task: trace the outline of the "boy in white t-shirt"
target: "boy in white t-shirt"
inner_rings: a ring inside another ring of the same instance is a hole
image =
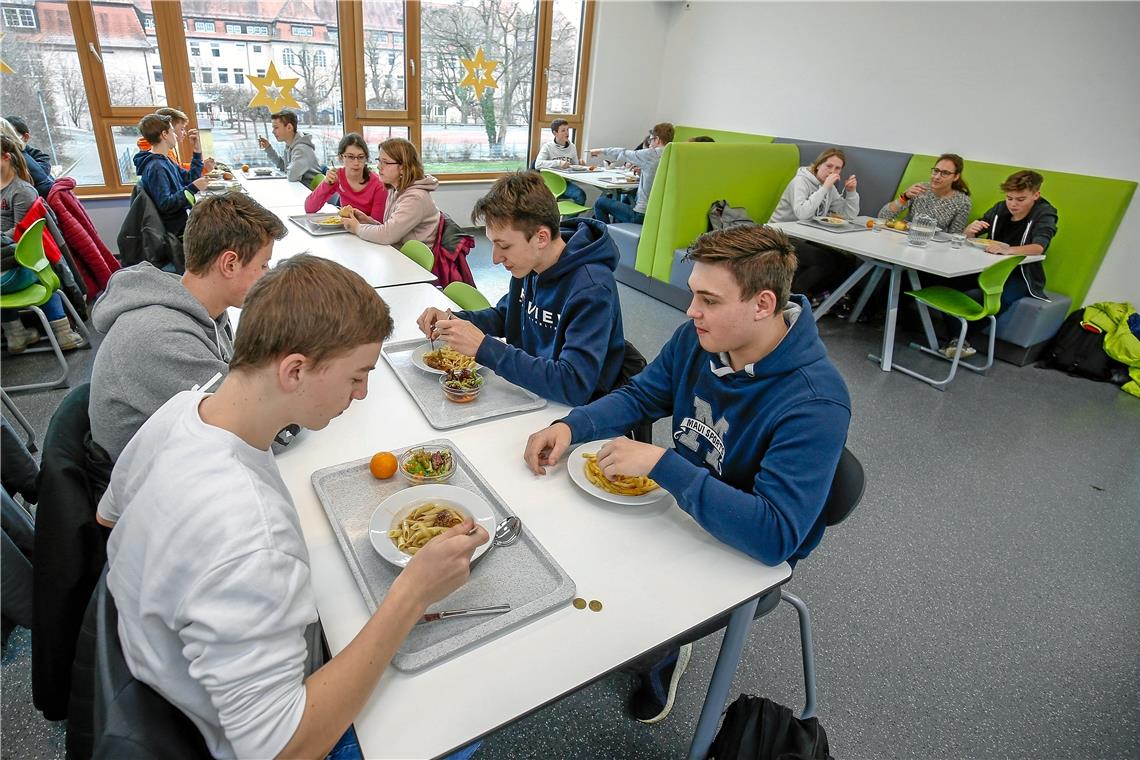
[[[309,675],[306,630],[317,621],[307,550],[298,516],[269,449],[276,433],[291,422],[317,431],[367,393],[367,379],[393,326],[386,304],[362,278],[332,261],[301,254],[282,262],[254,285],[247,296],[229,373],[214,395],[186,390],[169,400],[140,429],[119,458],[98,511],[101,523],[115,525],[108,543],[108,586],[118,607],[120,640],[131,672],[194,720],[214,757],[324,756],[347,731],[405,636],[430,606],[466,582],[472,552],[489,537],[469,519],[426,545],[400,575],[377,611],[343,652]]]

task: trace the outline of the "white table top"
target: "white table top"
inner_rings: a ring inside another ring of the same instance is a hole
[[[609,190],[613,189],[636,190],[639,182],[635,176],[631,182],[625,179],[630,176],[627,172],[611,169],[607,170],[599,169],[595,171],[581,171],[577,172],[558,169],[546,169],[549,171],[577,183]]]
[[[656,646],[790,578],[789,566],[767,567],[716,541],[668,498],[651,507],[620,507],[586,496],[570,480],[563,464],[542,479],[529,473],[521,458],[527,436],[567,411],[554,403],[538,411],[442,432],[432,429],[383,359],[371,375],[368,398],[354,404],[323,431],[305,432],[277,461],[295,501],[310,554],[313,588],[331,652],[340,652],[367,622],[367,609],[309,479],[315,470],[439,437],[450,438],[577,584],[577,596],[603,603],[601,613],[565,607],[417,674],[387,670],[355,724],[364,755],[377,758],[429,757],[448,752],[586,684]],[[428,303],[415,300],[421,286],[380,291],[392,304],[399,335]]]
[[[908,246],[906,234],[888,230],[877,232],[867,229],[854,232],[836,233],[811,225],[795,222],[783,222],[770,225],[782,230],[790,236],[815,242],[871,259],[945,277],[976,274],[998,261],[999,257],[966,243],[959,249],[951,249],[949,242],[932,241],[924,247]],[[1026,262],[1043,260],[1045,256],[1028,256]],[[855,224],[866,223],[866,217],[860,217]]]
[[[271,209],[286,207],[291,207],[296,209],[295,213],[304,213],[304,203],[310,192],[308,188],[298,182],[292,182],[284,178],[276,179],[246,179],[238,172],[238,178],[250,196],[264,206]]]
[[[415,283],[434,282],[436,277],[391,246],[367,242],[350,233],[313,236],[288,219],[289,216],[304,213],[302,208],[273,207],[269,209],[280,218],[288,231],[286,237],[275,243],[273,260],[280,260],[305,252],[333,260],[360,274],[374,288]]]

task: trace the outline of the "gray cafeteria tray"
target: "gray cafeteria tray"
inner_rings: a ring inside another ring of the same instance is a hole
[[[799,223],[803,225],[825,230],[834,233],[844,233],[869,230],[864,223],[857,220],[850,224],[838,227],[821,223],[812,218],[805,220],[800,220]]]
[[[416,625],[393,658],[393,666],[406,672],[421,670],[565,604],[575,596],[575,584],[524,525],[521,536],[513,545],[491,548],[473,564],[469,582],[428,611],[438,611],[511,604],[512,611],[498,615],[450,618]],[[373,511],[387,496],[412,486],[398,473],[388,480],[379,480],[370,475],[368,458],[315,471],[310,478],[370,612],[374,612],[401,570],[381,557],[369,542],[368,525]],[[497,524],[512,513],[503,501],[450,439],[437,439],[394,451],[397,456],[409,448],[448,446],[453,452],[456,470],[448,483],[477,492],[491,505]]]
[[[262,180],[286,178],[286,175],[280,172],[275,170],[267,174],[256,174],[252,167],[250,172],[240,172],[241,176],[246,180]],[[239,172],[235,172],[236,175]]]
[[[485,380],[477,399],[468,403],[455,403],[445,398],[440,383],[440,375],[427,372],[415,366],[411,360],[412,351],[426,340],[421,338],[383,345],[382,354],[414,401],[419,407],[432,427],[439,430],[454,428],[484,419],[542,408],[547,402],[537,395],[517,386],[484,367],[478,370]]]
[[[322,226],[315,223],[316,220],[324,219],[334,214],[326,212],[327,213],[293,215],[287,218],[309,234],[315,236],[322,236],[340,234],[346,234],[348,231],[343,225],[331,227]]]

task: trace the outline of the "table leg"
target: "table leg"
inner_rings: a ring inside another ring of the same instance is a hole
[[[894,340],[896,327],[901,277],[901,268],[893,264],[890,268],[890,277],[888,291],[888,300],[883,341],[882,356],[880,366],[883,371],[890,371],[892,365]]]
[[[876,266],[873,262],[863,261],[858,268],[823,301],[818,308],[813,311],[813,317],[817,321],[823,316],[851,289]]]
[[[934,331],[928,307],[921,302],[916,301],[928,346],[934,350],[938,349],[937,337]],[[922,287],[917,271],[911,269],[907,269],[907,274],[912,290],[918,290]]]
[[[705,700],[688,754],[688,760],[705,760],[715,736],[722,712],[726,704],[731,683],[737,669],[752,621],[755,615],[759,597],[739,606],[731,613]]]
[[[875,270],[868,281],[848,318],[849,322],[853,323],[858,320],[869,299],[877,287],[887,267],[879,264],[874,264]]]

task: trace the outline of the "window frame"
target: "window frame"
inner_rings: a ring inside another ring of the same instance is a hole
[[[386,31],[386,45],[394,45],[395,35],[402,34],[405,107],[397,110],[367,109],[363,37],[363,8],[360,0],[337,0],[336,44],[339,55],[344,130],[362,133],[365,127],[403,128],[414,145],[422,144],[421,47],[421,10],[419,1],[405,0],[401,16],[403,32]],[[83,0],[66,0],[103,176],[103,184],[76,187],[77,194],[84,196],[129,196],[135,186],[121,182],[117,165],[113,128],[133,124],[158,106],[112,106],[100,56],[101,51],[92,4]],[[537,0],[535,72],[530,119],[530,162],[537,154],[551,118],[565,118],[578,135],[583,131],[596,0],[585,0],[575,110],[573,114],[546,114],[547,90],[546,68],[549,64],[554,0]],[[201,54],[202,40],[194,38],[179,0],[152,3],[153,34],[168,104],[195,104],[188,43],[197,46]],[[436,176],[445,181],[493,181],[503,173],[441,173]],[[244,24],[245,34],[257,37],[273,36],[268,24]],[[197,127],[196,106],[187,111],[193,129]],[[189,153],[189,144],[183,144],[180,151]],[[243,71],[243,80],[251,74]]]

